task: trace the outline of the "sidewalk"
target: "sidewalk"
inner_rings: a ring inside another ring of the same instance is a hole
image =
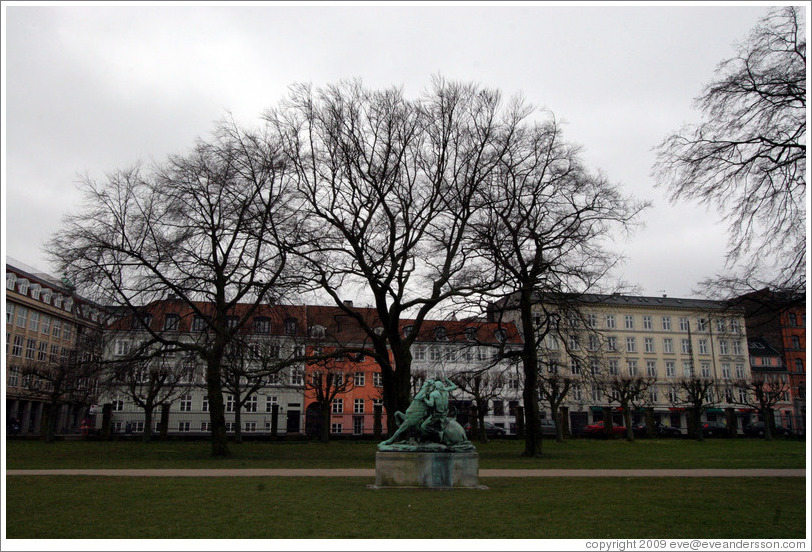
[[[55,475],[86,476],[165,477],[364,477],[375,478],[375,469],[62,469],[58,470],[43,469],[41,470],[6,470],[7,476],[51,476]],[[806,477],[806,471],[802,469],[616,469],[479,469],[479,476],[483,478],[496,477],[683,477]]]

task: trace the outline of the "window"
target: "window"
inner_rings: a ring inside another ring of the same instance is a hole
[[[332,401],[331,408],[331,412],[334,414],[339,414],[343,413],[344,409],[343,408],[343,398],[337,398]]]
[[[636,352],[636,342],[634,337],[627,337],[626,340],[626,348],[627,352]]]
[[[644,341],[644,348],[646,353],[653,353],[655,352],[654,345],[654,339],[652,338],[645,338]]]
[[[747,390],[739,387],[738,392],[739,402],[744,403],[748,402],[747,401]]]
[[[363,434],[364,424],[364,418],[361,416],[357,416],[353,418],[353,435],[359,435]]]
[[[704,378],[710,378],[711,373],[710,372],[710,364],[706,362],[702,362],[704,363],[701,363],[701,376]]]
[[[738,355],[742,354],[742,346],[740,341],[734,339],[734,340],[731,341],[732,348],[732,352],[734,355]]]
[[[587,327],[592,328],[596,328],[597,326],[597,315],[593,313],[594,314],[587,314],[586,317],[586,323]]]
[[[483,361],[487,360],[487,349],[484,347],[478,347],[477,350],[477,360],[479,361]]]
[[[373,375],[373,386],[378,387],[382,387],[383,385],[383,381],[382,374],[379,372],[373,372],[372,377]]]
[[[48,344],[44,342],[40,342],[38,348],[37,361],[43,362],[47,360],[48,350]]]
[[[26,279],[25,280],[24,278],[19,280],[18,286],[18,290],[20,294],[27,295],[28,293],[29,286],[30,282]]]
[[[792,348],[797,350],[801,348],[800,340],[799,336],[795,335],[794,334],[791,338]]]
[[[596,351],[598,350],[600,345],[598,336],[594,334],[590,334],[589,337],[589,350],[592,351]]]
[[[676,376],[675,363],[672,361],[666,361],[665,363],[666,373],[666,377],[671,378],[677,377]]]
[[[233,433],[235,430],[236,424],[233,422],[226,422],[226,431],[229,433]]]
[[[579,350],[580,348],[579,340],[577,335],[571,335],[569,338],[569,346],[570,350],[575,351]]]
[[[507,338],[507,333],[505,329],[500,328],[494,331],[494,336],[499,343],[503,343],[506,342]]]
[[[14,290],[16,283],[16,277],[15,275],[11,273],[7,273],[7,283],[6,287],[10,290]]]
[[[656,361],[646,361],[646,373],[648,377],[655,378],[657,377]]]
[[[617,350],[617,338],[614,336],[609,336],[606,338],[607,344],[607,350],[610,352],[616,352]]]
[[[7,312],[6,323],[8,324],[12,324],[14,319],[14,304],[9,302],[7,302]]]
[[[304,383],[304,375],[302,369],[294,369],[291,374],[291,385],[296,386],[302,386]]]
[[[674,403],[677,402],[678,398],[678,393],[676,388],[674,387],[669,387],[667,396],[670,403]]]
[[[25,328],[27,323],[28,312],[27,308],[20,305],[17,308],[17,320],[16,325],[21,328]]]
[[[735,367],[736,378],[739,379],[744,379],[744,368],[742,364],[736,364]]]
[[[360,398],[356,398],[355,400],[354,398],[353,412],[356,414],[363,414],[365,411],[365,400]]]
[[[285,335],[289,336],[293,336],[297,335],[297,318],[290,317],[284,320],[284,329]]]
[[[255,421],[246,421],[244,425],[244,431],[247,432],[256,432],[257,428],[257,422]]]
[[[721,366],[722,374],[722,378],[725,379],[731,379],[731,372],[730,365],[724,362]]]
[[[795,372],[799,374],[803,374],[804,372],[804,365],[803,360],[799,359],[795,359]]]
[[[672,338],[664,338],[663,341],[663,352],[666,353],[673,353],[673,343]]]
[[[50,333],[51,316],[44,314],[43,313],[40,330],[42,334],[47,335]]]
[[[608,365],[609,373],[616,376],[619,374],[619,364],[617,360],[613,359],[608,361]]]
[[[593,384],[591,388],[591,398],[593,402],[600,402],[602,398],[602,396],[601,391],[599,386],[595,384]]]
[[[112,406],[112,411],[119,412],[123,411],[124,407],[124,400],[122,395],[116,395],[111,402]]]
[[[788,313],[787,315],[788,321],[788,325],[791,326],[797,326],[797,317],[795,313]]]
[[[739,320],[735,319],[731,319],[730,322],[730,332],[733,333],[740,333],[740,325]]]
[[[209,403],[208,396],[204,396],[202,399],[202,412],[208,412],[209,410]]]
[[[365,386],[365,373],[363,372],[356,372],[354,375],[354,386],[357,387],[361,387]]]
[[[257,413],[258,404],[258,397],[255,395],[247,398],[244,404],[244,408],[245,412]]]
[[[178,314],[173,313],[169,313],[165,315],[164,331],[178,331],[179,321],[180,318]]]
[[[701,339],[699,340],[698,341],[698,350],[699,354],[708,354],[708,343],[706,339]]]
[[[634,319],[633,315],[625,315],[625,329],[634,329]]]
[[[429,356],[431,361],[437,361],[441,359],[441,355],[439,349],[436,347],[430,347],[429,350],[430,355]]]
[[[559,345],[557,340],[555,336],[550,334],[546,338],[546,340],[547,348],[553,350],[558,350],[559,349]]]
[[[446,348],[445,351],[444,358],[445,356],[445,361],[451,362],[455,362],[457,359],[456,351],[455,350],[450,348]]]
[[[39,300],[42,288],[40,285],[35,283],[31,285],[31,297],[34,299]]]
[[[413,332],[414,328],[413,325],[405,325],[403,329],[403,333],[404,337],[408,338]]]
[[[331,426],[331,433],[335,434],[339,434],[343,432],[343,424],[341,423],[332,423]]]
[[[654,403],[658,402],[658,391],[656,386],[652,386],[649,391],[649,398],[650,402]]]
[[[235,412],[235,399],[234,395],[227,395],[226,406],[226,412]]]
[[[723,319],[718,319],[717,322],[717,332],[723,333],[726,331],[726,327],[725,320]]]
[[[680,331],[689,331],[690,326],[688,318],[682,317],[679,319],[679,323]]]
[[[193,318],[191,326],[191,331],[196,332],[201,332],[206,330],[206,319],[202,316],[196,314]]]
[[[606,324],[606,328],[611,329],[617,328],[616,327],[615,315],[611,314],[607,314],[605,318]]]
[[[697,330],[702,332],[706,332],[708,327],[707,320],[704,318],[699,318],[697,321]]]
[[[53,305],[58,308],[62,308],[62,303],[64,299],[61,295],[55,293],[53,301]]]
[[[426,352],[425,347],[419,346],[421,347],[416,347],[414,351],[414,359],[417,360],[421,360],[421,361],[426,359]]]
[[[665,331],[670,331],[671,329],[671,320],[670,316],[666,316],[662,317],[662,329]]]
[[[580,368],[580,364],[578,360],[574,358],[572,358],[570,362],[570,371],[572,375],[579,375],[581,371]]]
[[[278,404],[278,397],[276,396],[266,396],[266,408],[265,413],[269,413],[273,412],[273,406],[274,404]]]
[[[720,354],[725,355],[729,354],[728,353],[728,341],[726,340],[720,340],[719,343]]]
[[[493,400],[492,406],[493,408],[493,416],[504,416],[504,401],[500,400]]]
[[[35,356],[36,348],[36,340],[29,338],[26,343],[26,349],[25,358],[29,360],[34,360]]]
[[[445,327],[441,326],[440,326],[435,329],[435,339],[439,341],[446,341],[447,339],[447,332]]]
[[[571,387],[571,394],[572,400],[577,401],[581,401],[582,399],[582,389],[580,385],[575,385]]]
[[[691,345],[691,341],[688,339],[682,339],[681,342],[681,350],[683,354],[691,354],[692,350]]]
[[[63,338],[66,340],[70,340],[72,337],[72,333],[73,325],[69,322],[65,322],[63,329]]]
[[[53,345],[51,346],[50,355],[50,359],[49,357],[50,362],[58,362],[60,353],[60,347],[57,345]]]
[[[683,374],[685,378],[693,378],[695,374],[694,371],[694,367],[692,361],[683,361]]]
[[[42,301],[46,303],[46,304],[50,304],[51,303],[52,295],[52,291],[46,288],[43,291],[42,297]]]
[[[652,330],[653,328],[652,322],[652,318],[650,315],[646,315],[644,316],[643,317],[643,328],[646,330]]]
[[[10,387],[16,387],[18,386],[20,370],[16,367],[12,367],[9,372],[8,385]]]
[[[181,432],[189,432],[190,430],[190,422],[186,421],[179,421],[178,424],[178,431]]]
[[[628,372],[630,377],[634,377],[638,376],[638,362],[637,360],[629,359],[631,360],[627,360],[627,364]]]

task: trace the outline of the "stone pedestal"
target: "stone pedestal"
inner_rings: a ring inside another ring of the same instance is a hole
[[[449,489],[466,488],[485,489],[478,481],[478,454],[474,452],[380,452],[376,452],[376,482],[372,488],[396,488],[411,487],[437,489]]]

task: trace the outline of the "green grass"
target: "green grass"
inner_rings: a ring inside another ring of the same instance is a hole
[[[369,441],[336,441],[325,444],[314,442],[263,442],[253,441],[230,445],[232,458],[211,458],[211,447],[208,441],[177,441],[144,443],[136,441],[59,441],[47,444],[38,441],[10,440],[6,442],[7,469],[113,468],[374,468],[376,444]],[[518,468],[559,469],[607,468],[622,469],[647,468],[804,468],[806,444],[802,441],[786,440],[765,441],[756,439],[710,439],[703,442],[679,439],[653,439],[628,442],[621,440],[570,440],[560,443],[544,441],[542,458],[523,458],[523,441],[501,440],[477,445],[480,468]]]
[[[60,476],[16,476],[7,478],[7,538],[12,539],[118,538],[261,539],[460,538],[464,539],[671,538],[805,538],[805,481],[801,478],[526,478],[482,478],[488,490],[370,490],[366,478],[119,478]]]

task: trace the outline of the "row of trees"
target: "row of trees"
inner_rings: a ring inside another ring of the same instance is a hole
[[[550,112],[537,113],[520,98],[504,101],[498,91],[437,78],[418,99],[407,99],[399,89],[369,90],[356,80],[320,88],[296,84],[286,99],[263,114],[264,127],[249,132],[228,121],[218,126],[211,140],[200,140],[190,152],[157,164],[117,171],[100,180],[84,177],[85,209],[70,216],[48,248],[59,265],[87,296],[135,312],[144,305],[171,295],[206,321],[205,339],[186,341],[144,326],[153,346],[170,347],[204,365],[210,405],[213,455],[228,455],[222,395],[228,380],[222,371],[230,348],[259,305],[316,289],[332,300],[365,336],[362,350],[380,364],[389,430],[394,431],[394,412],[408,407],[412,362],[411,347],[426,318],[454,305],[470,313],[473,305],[513,298],[524,347],[501,352],[522,366],[526,435],[524,455],[542,454],[537,395],[540,339],[557,330],[553,317],[536,320],[532,305],[541,300],[597,290],[620,257],[610,249],[610,237],[630,229],[645,205],[624,196],[607,178],[588,170]],[[788,198],[804,188],[803,166],[775,172],[792,178]],[[361,294],[377,315],[370,318],[344,298]],[[736,92],[742,98],[763,95],[758,86]],[[737,101],[713,104],[711,112],[726,112]],[[402,334],[399,322],[412,318],[415,331]],[[747,124],[763,126],[776,119],[766,117]],[[784,63],[770,55],[763,57],[763,64]],[[789,29],[764,22],[776,34]],[[213,305],[212,312],[200,312],[200,302]],[[246,305],[232,323],[236,305]],[[806,100],[790,97],[790,108]],[[784,159],[766,158],[785,166]]]

